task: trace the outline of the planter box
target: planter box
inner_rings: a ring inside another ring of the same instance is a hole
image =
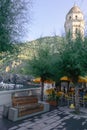
[[[59,104],[55,101],[45,101],[48,103],[53,106],[57,106]]]

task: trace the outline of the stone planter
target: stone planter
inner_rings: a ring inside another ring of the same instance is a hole
[[[59,104],[55,101],[45,101],[48,103],[53,106],[57,106]]]

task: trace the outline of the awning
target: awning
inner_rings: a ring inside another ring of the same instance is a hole
[[[81,82],[87,82],[87,78],[82,76],[79,76],[78,79],[79,84]],[[68,76],[64,76],[59,80],[64,81],[72,81]]]
[[[78,82],[87,82],[87,79],[85,77],[79,76]]]
[[[32,80],[34,81],[32,82],[39,83],[41,82],[41,78],[39,77]],[[54,83],[54,81],[50,79],[47,80],[46,79],[44,83],[49,83],[47,84]]]
[[[64,76],[59,80],[64,81],[71,81],[71,79],[69,77],[65,76]]]

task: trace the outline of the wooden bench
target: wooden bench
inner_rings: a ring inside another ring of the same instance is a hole
[[[19,96],[17,97],[13,97],[12,100],[12,105],[13,107],[22,106],[29,104],[39,103],[38,102],[38,98],[35,96]]]
[[[49,104],[44,102],[39,102],[37,97],[35,96],[20,96],[18,97],[13,97],[12,100],[12,105],[9,109],[8,114],[8,119],[14,121],[26,118],[27,117],[28,117],[41,113],[48,111],[49,111]]]
[[[38,98],[33,96],[24,96],[22,97],[14,97],[12,100],[12,106],[18,109],[18,115],[19,117],[22,116],[36,112],[41,111],[43,110],[44,106],[43,104],[39,103],[38,102]]]

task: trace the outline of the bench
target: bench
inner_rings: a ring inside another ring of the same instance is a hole
[[[21,96],[17,97],[13,97],[12,100],[12,106],[8,108],[8,119],[14,121],[20,120],[25,118],[33,116],[41,113],[49,111],[49,104],[45,102],[41,102],[37,100],[39,99],[35,96]]]
[[[15,107],[25,105],[27,104],[31,104],[38,103],[38,98],[35,96],[19,96],[17,97],[13,97],[12,100],[12,106]]]
[[[44,107],[43,104],[39,103],[38,102],[38,98],[33,96],[24,96],[22,97],[14,97],[12,100],[12,105],[13,107],[18,109],[18,115],[19,117],[29,114],[39,111],[42,111]]]

